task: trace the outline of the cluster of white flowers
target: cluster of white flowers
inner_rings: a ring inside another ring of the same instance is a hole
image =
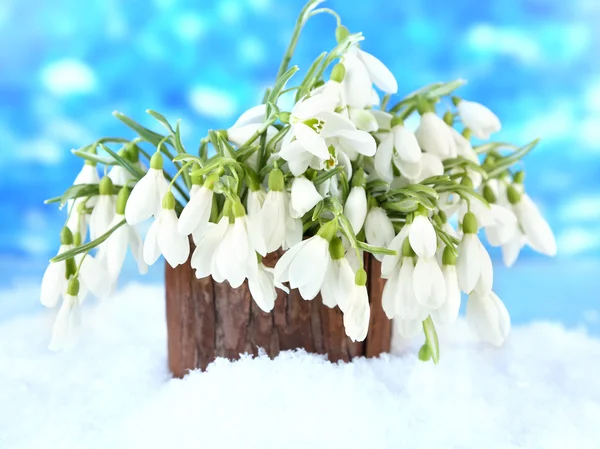
[[[369,327],[370,307],[362,252],[366,251],[381,261],[381,276],[386,279],[382,307],[403,337],[412,338],[424,331],[427,340],[419,356],[438,360],[431,336],[437,325],[450,325],[458,316],[462,292],[468,294],[467,321],[483,340],[499,346],[510,332],[510,318],[503,303],[493,291],[493,269],[490,256],[478,236],[482,227],[490,245],[502,247],[505,264],[512,265],[525,243],[543,254],[554,255],[556,247],[552,231],[523,187],[524,172],[511,169],[536,143],[519,148],[491,142],[474,146],[470,138],[487,139],[501,128],[499,119],[484,105],[450,96],[463,82],[434,83],[389,106],[389,100],[399,89],[393,75],[381,61],[358,46],[363,37],[337,25],[338,46],[325,57],[320,57],[297,87],[284,89],[298,68],[284,66],[263,104],[247,110],[229,130],[212,131],[201,141],[199,154],[188,154],[182,146],[179,133],[160,114],[149,111],[169,132],[164,136],[149,130],[120,114],[116,115],[140,135],[134,141],[103,139],[74,153],[87,161],[74,184],[58,201],[69,206],[69,218],[61,236],[61,247],[42,280],[42,303],[52,308],[63,295],[63,304],[56,320],[51,349],[65,349],[76,343],[80,304],[88,290],[100,298],[113,291],[129,247],[142,274],[163,255],[172,268],[189,261],[198,278],[209,277],[237,288],[247,281],[252,296],[262,311],[272,311],[279,290],[297,289],[306,301],[320,295],[325,306],[341,308],[347,335],[354,341],[364,341]],[[290,112],[279,110],[281,95],[297,94]],[[263,257],[277,251],[279,258],[274,268],[263,265]],[[321,1],[312,0],[302,13],[300,27],[317,5]],[[136,225],[152,219],[142,244]],[[421,118],[414,132],[406,123],[417,113]],[[140,147],[145,143],[155,146],[152,157]],[[96,166],[104,163],[106,175],[100,180]],[[103,144],[124,144],[117,153]],[[148,170],[140,161],[141,156],[148,158]],[[327,81],[323,75],[332,66]]]

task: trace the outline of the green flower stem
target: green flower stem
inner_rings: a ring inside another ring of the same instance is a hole
[[[320,8],[312,11],[308,16],[308,18],[315,16],[319,14],[324,13],[332,15],[336,20],[337,22],[337,26],[340,27],[342,23],[340,16],[333,10],[329,8]]]

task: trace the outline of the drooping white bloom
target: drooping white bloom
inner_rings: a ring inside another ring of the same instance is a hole
[[[250,237],[253,248],[262,256],[264,256],[268,253],[266,240],[263,228],[263,213],[262,209],[266,198],[266,192],[262,186],[258,186],[256,190],[249,189],[246,203],[248,232]],[[198,235],[194,240],[197,241],[202,236]]]
[[[489,218],[488,223],[485,227],[486,236],[490,245],[495,246],[502,246],[509,242],[518,231],[519,233],[517,216],[508,208],[500,205],[492,203],[489,210]]]
[[[74,278],[69,281],[66,293],[54,323],[52,338],[48,348],[53,351],[71,350],[76,344],[79,338],[81,323],[81,315],[79,295],[79,282]]]
[[[371,104],[372,92],[372,85],[374,84],[384,92],[392,94],[396,93],[398,88],[397,83],[393,75],[389,70],[379,59],[355,46],[353,46],[344,54],[342,62],[346,70],[346,75],[342,83],[347,103],[354,108],[362,109],[366,106]]]
[[[447,297],[446,284],[443,273],[435,257],[426,258],[418,257],[413,274],[413,285],[415,297],[418,303],[422,306],[430,310],[434,310],[442,306]]]
[[[367,212],[367,196],[363,186],[354,186],[351,190],[344,206],[344,213],[350,222],[352,226],[354,233],[358,234],[362,228],[366,218]]]
[[[464,100],[460,100],[457,107],[460,118],[465,127],[471,130],[471,132],[478,138],[488,140],[491,134],[500,131],[501,127],[500,119],[488,108],[479,103]]]
[[[429,218],[424,215],[419,214],[414,217],[413,222],[409,225],[408,232],[408,236],[411,246],[417,255],[422,258],[430,258],[435,255],[437,247],[437,238],[435,230]]]
[[[257,279],[258,272],[256,249],[253,243],[253,237],[249,232],[247,215],[242,205],[238,203],[233,205],[233,212],[234,218],[233,223],[228,223],[224,234],[221,241],[215,250],[211,265],[211,275],[215,281],[220,282],[227,280],[233,288],[238,288],[243,283],[245,279]]]
[[[180,234],[187,236],[191,234],[197,237],[203,233],[209,221],[213,203],[213,194],[212,185],[205,184],[201,186],[194,184],[190,190],[190,199],[181,213],[178,223],[178,230]]]
[[[449,247],[445,247],[443,255],[443,262],[442,271],[444,278],[446,289],[446,298],[440,307],[431,311],[431,315],[435,323],[441,325],[448,325],[452,323],[457,319],[459,312],[461,300],[461,293],[458,284],[458,278],[455,264],[456,260]]]
[[[135,225],[149,218],[153,215],[156,216],[160,214],[162,201],[169,188],[169,184],[164,176],[163,168],[163,159],[161,153],[157,153],[152,156],[150,169],[138,182],[133,189],[126,206],[125,215],[127,222],[131,225]]]
[[[80,285],[79,300],[81,303],[89,291],[98,298],[106,298],[111,292],[113,288],[113,281],[103,264],[96,258],[89,254],[85,255],[82,254],[75,257],[76,262],[79,267],[79,277]]]
[[[260,104],[262,105],[255,106],[242,113],[234,125],[227,130],[227,139],[239,147],[248,141],[258,131],[264,127],[267,118],[266,115],[267,104]],[[267,141],[270,141],[278,131],[274,126],[271,125],[266,128]],[[258,168],[249,158],[250,165],[256,170]]]
[[[149,229],[145,239],[143,249],[144,261],[149,265],[153,265],[162,254],[169,265],[174,268],[187,261],[190,251],[189,238],[178,232],[178,218],[175,212],[175,200],[173,195],[170,191],[165,194],[161,211],[152,224]],[[133,191],[127,204],[129,205],[133,196]]]
[[[349,299],[349,303],[343,317],[343,319],[346,335],[353,341],[363,341],[366,337],[368,332],[370,316],[370,307],[366,285],[358,285],[354,283],[351,292]]]
[[[143,247],[141,236],[135,228],[126,223],[115,230],[101,247],[98,258],[104,265],[112,282],[116,282],[120,274],[125,260],[127,249],[129,247],[138,267],[139,274],[146,274],[148,270],[148,266],[144,260]],[[125,219],[124,215],[117,213],[114,218],[110,226],[112,228]]]
[[[297,244],[292,247],[280,258],[275,267],[275,280],[280,283],[289,281],[291,288],[298,288],[301,295],[304,299],[309,300],[313,299],[320,291],[331,259],[329,256],[329,242],[326,237],[331,238],[334,233],[330,230],[335,229],[335,223],[329,222],[320,229],[318,234]]]
[[[528,244],[536,251],[549,256],[556,256],[557,248],[555,238],[553,233],[550,227],[535,204],[527,194],[523,193],[520,198],[520,200],[513,205],[513,209],[525,234]]]
[[[59,299],[66,289],[68,280],[67,275],[67,261],[61,261],[59,262],[51,262],[46,269],[42,279],[40,293],[40,302],[47,307],[55,307],[58,303]],[[73,236],[69,228],[63,228],[61,235],[61,245],[58,251],[57,256],[73,249]]]
[[[464,235],[458,247],[457,270],[460,289],[466,293],[471,293],[476,287],[481,294],[487,294],[491,291],[493,280],[493,270],[491,260],[487,252],[477,236],[477,220],[472,212],[468,212],[463,219],[463,227]]]
[[[196,243],[196,248],[191,259],[191,265],[195,272],[197,278],[200,279],[211,275],[213,261],[216,251],[229,228],[229,216],[223,216],[218,224],[209,223],[204,233]]]
[[[510,331],[510,317],[504,304],[494,292],[483,294],[476,291],[469,296],[467,304],[466,316],[467,322],[472,331],[480,338],[494,345],[499,346],[503,343]]]
[[[338,237],[334,237],[330,243],[329,248],[329,257],[330,259],[325,277],[322,284],[321,293],[323,304],[331,308],[338,305],[343,312],[347,311],[350,303],[350,299],[355,283],[355,273],[345,255],[345,251],[343,243]]]
[[[100,194],[95,205],[90,218],[90,238],[94,240],[101,236],[110,229],[110,225],[116,213],[116,199],[113,193],[113,187],[112,182],[109,177],[104,177],[100,183]]]
[[[424,112],[421,116],[420,124],[415,134],[418,142],[421,149],[436,156],[442,160],[456,156],[456,148],[450,128],[444,121],[433,112]]]
[[[383,208],[379,207],[372,207],[368,212],[366,217],[364,226],[366,239],[367,243],[374,246],[387,248],[395,237],[394,226]],[[377,254],[373,256],[377,259],[381,261],[384,256]]]
[[[380,177],[389,183],[393,178],[393,173],[392,162],[400,171],[404,176],[410,179],[414,179],[420,174],[421,168],[420,164],[422,153],[415,134],[406,128],[401,123],[394,125],[389,133],[381,140],[374,158],[375,169]]]
[[[302,176],[295,178],[292,184],[291,191],[290,213],[293,218],[297,218],[301,217],[315,206],[319,202],[323,199],[312,182]]]
[[[277,294],[275,287],[273,269],[265,266],[261,263],[258,263],[256,275],[252,277],[248,278],[248,284],[251,295],[257,304],[263,311],[268,313],[273,309]],[[290,291],[281,284],[276,286],[286,292]]]

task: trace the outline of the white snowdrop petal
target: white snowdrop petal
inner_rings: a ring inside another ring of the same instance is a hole
[[[415,134],[420,147],[425,151],[434,155],[441,159],[451,157],[451,146],[453,142],[453,138],[448,126],[442,119],[432,112],[426,112],[421,117],[420,124]]]
[[[395,274],[390,277],[386,282],[382,294],[382,307],[386,315],[389,319],[393,319],[396,313],[397,303],[396,305],[397,292],[399,288],[399,275]]]
[[[480,295],[485,295],[489,294],[492,290],[493,286],[493,267],[491,259],[488,252],[483,245],[479,242],[480,252],[481,274],[475,288]]]
[[[521,249],[524,245],[525,239],[521,232],[517,231],[513,237],[507,242],[502,246],[503,263],[508,267],[512,267],[518,258]]]
[[[293,180],[291,191],[291,199],[292,217],[297,218],[302,217],[307,212],[313,208],[317,203],[323,199],[323,198],[318,192],[313,183],[304,177],[298,177]]]
[[[150,168],[146,174],[137,182],[132,191],[126,204],[125,213],[125,218],[130,225],[135,225],[149,218],[155,211],[157,206],[158,196],[157,170]]]
[[[111,293],[112,287],[112,280],[107,272],[100,262],[90,255],[87,255],[83,260],[80,267],[80,278],[82,283],[98,298],[105,298]]]
[[[159,224],[160,216],[152,223],[145,238],[143,248],[143,254],[145,263],[150,266],[154,264],[159,258],[161,253],[158,244],[158,240]]]
[[[364,187],[357,186],[352,188],[344,206],[344,213],[350,222],[352,226],[354,233],[358,234],[362,228],[366,218],[367,212],[367,197]]]
[[[266,104],[260,104],[249,109],[243,112],[239,117],[232,127],[239,127],[250,124],[255,124],[257,123],[261,125],[264,121],[266,116]]]
[[[262,209],[260,218],[261,230],[261,234],[265,241],[265,248],[266,252],[272,252],[284,245],[286,234],[286,219],[287,221],[286,201],[285,196],[289,194],[286,192],[270,191],[267,195]]]
[[[129,243],[131,250],[133,256],[137,264],[139,274],[145,275],[148,271],[148,266],[144,260],[143,253],[143,245],[140,234],[132,227],[128,225],[129,239]]]
[[[280,257],[275,266],[274,271],[275,283],[289,282],[289,272],[290,266],[296,256],[300,251],[307,243],[311,239],[307,239],[299,242],[291,247]]]
[[[263,265],[259,264],[256,277],[252,277],[248,279],[248,284],[250,292],[257,305],[265,312],[268,313],[272,311],[277,295],[273,281],[273,276],[271,272],[267,271]]]
[[[461,300],[461,293],[458,285],[458,281],[455,266],[444,266],[442,270],[445,282],[446,290],[446,298],[442,305],[437,309],[431,311],[431,315],[435,323],[443,326],[451,324],[458,318]]]
[[[323,92],[304,99],[297,103],[292,110],[292,115],[301,120],[310,119],[321,112],[328,111],[332,112],[336,107],[338,100],[336,97],[329,92]]]
[[[375,139],[368,132],[357,130],[345,130],[335,133],[345,151],[346,152],[350,151],[367,156],[374,156],[376,153],[377,145]]]
[[[324,305],[330,308],[334,308],[337,304],[337,289],[339,281],[339,277],[340,265],[339,261],[330,260],[329,262],[327,271],[321,287],[321,296],[323,304]]]
[[[116,213],[116,206],[114,198],[112,195],[100,195],[90,217],[90,237],[93,241],[103,235],[108,229]]]
[[[398,87],[396,79],[388,68],[378,59],[374,56],[362,50],[358,50],[358,56],[365,66],[372,81],[378,88],[387,93],[392,94],[397,93]]]
[[[59,262],[50,263],[44,273],[41,284],[40,293],[40,303],[46,307],[55,307],[60,299],[62,293],[66,286],[66,265],[64,261]]]
[[[475,287],[481,274],[481,268],[482,264],[481,259],[480,242],[475,234],[465,234],[458,247],[457,268],[459,287],[466,293],[471,293]]]
[[[343,64],[346,69],[346,74],[342,83],[344,90],[344,97],[348,105],[354,108],[363,108],[369,104],[371,95],[372,83],[369,73],[362,62],[358,58],[355,54],[349,52],[344,56]]]
[[[501,128],[501,123],[497,116],[488,108],[482,104],[465,100],[461,100],[458,106],[458,110],[461,120],[467,129],[468,127],[476,137],[480,139],[488,139],[492,133],[498,132]]]
[[[67,351],[72,349],[78,341],[81,324],[81,313],[78,298],[66,294],[54,324],[52,339],[49,345],[50,351]]]
[[[467,322],[473,333],[483,340],[497,346],[502,344],[510,331],[510,317],[506,308],[500,299],[492,292],[487,295],[480,295],[474,291],[469,297],[467,304]]]
[[[193,231],[197,230],[199,226],[207,224],[210,217],[212,206],[212,201],[213,191],[203,186],[202,186],[193,194],[191,196],[190,200],[183,210],[178,221],[178,229],[179,233],[185,236],[192,234]]]
[[[393,178],[393,170],[391,165],[394,142],[394,137],[392,133],[388,133],[380,142],[374,157],[374,166],[375,170],[381,179],[389,183]]]
[[[378,130],[378,123],[375,117],[372,113],[373,112],[365,109],[350,108],[349,113],[350,118],[355,125],[357,129],[367,132],[374,132]]]
[[[444,174],[444,167],[442,162],[440,158],[433,154],[427,153],[423,153],[421,157],[420,169],[418,177],[415,179],[419,182],[430,177],[436,176],[440,176]]]
[[[381,271],[381,276],[384,278],[388,278],[393,275],[394,272],[397,268],[401,260],[401,249],[405,239],[408,234],[408,228],[406,225],[393,239],[387,247],[391,250],[396,251],[397,255],[386,255],[382,258]]]
[[[190,249],[188,237],[180,234],[178,231],[178,219],[174,210],[170,209],[164,209],[161,213],[160,222],[157,238],[158,247],[169,265],[173,268],[185,262],[188,258]]]
[[[435,308],[431,306],[432,289],[431,266],[424,258],[418,258],[417,262],[414,268],[412,280],[414,295],[418,303],[424,307]]]
[[[520,202],[515,207],[520,222],[522,226],[529,244],[533,249],[543,254],[550,256],[556,255],[557,247],[554,235],[549,225],[540,212],[538,208],[528,195],[523,194]]]
[[[319,284],[319,289],[325,274],[328,261],[328,242],[318,235],[308,239],[306,244],[302,248],[295,256],[289,267],[289,280],[291,288],[299,288],[306,285],[313,284]]]
[[[395,233],[393,225],[383,208],[379,207],[374,207],[369,210],[366,217],[364,226],[366,239],[369,244],[376,246],[387,248],[395,237]]]
[[[418,142],[413,132],[403,126],[396,126],[393,130],[395,148],[400,158],[404,161],[415,164],[420,162],[422,153]]]
[[[106,268],[109,278],[114,282],[118,278],[125,260],[129,237],[130,229],[128,223],[113,231],[113,233],[106,242],[106,250],[104,254]],[[122,216],[118,215],[114,219],[122,219]]]
[[[340,265],[338,274],[337,299],[336,301],[341,311],[346,312],[350,306],[351,295],[355,285],[355,272],[346,257],[345,257],[340,260]]]
[[[430,220],[426,217],[422,215],[417,215],[409,226],[408,237],[412,248],[419,257],[426,258],[430,258],[434,256],[437,248],[437,238],[435,230]]]
[[[217,225],[211,224],[207,230],[203,238],[197,242],[197,245],[191,259],[191,267],[196,270],[196,277],[200,279],[211,275],[212,264],[216,251],[224,236],[228,228],[228,218],[224,217]]]

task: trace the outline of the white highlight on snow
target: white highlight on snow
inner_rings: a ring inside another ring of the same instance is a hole
[[[64,95],[88,93],[92,92],[96,88],[97,82],[96,77],[92,69],[83,62],[76,59],[62,59],[49,64],[42,68],[41,77],[42,82],[46,88],[56,95]]]
[[[237,101],[228,92],[222,91],[206,86],[197,86],[191,90],[188,97],[192,107],[199,113],[209,117],[220,118],[227,118],[233,115],[237,108]]]

